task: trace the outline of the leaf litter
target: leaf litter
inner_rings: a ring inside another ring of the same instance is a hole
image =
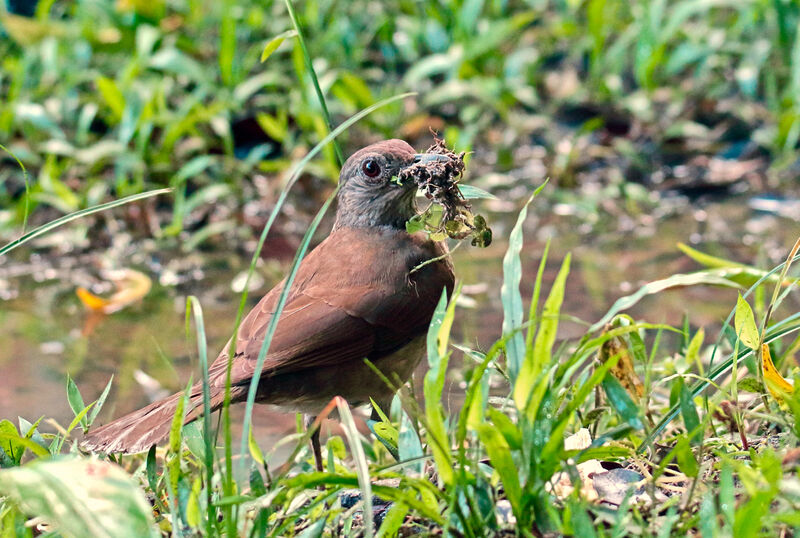
[[[459,189],[459,182],[465,169],[465,151],[458,154],[447,147],[445,140],[434,135],[434,143],[427,149],[426,154],[442,155],[448,157],[448,160],[420,162],[403,169],[398,176],[399,182],[414,181],[420,190],[431,202],[427,209],[407,223],[408,232],[426,230],[435,240],[441,240],[447,237],[460,240],[470,237],[472,246],[486,247],[490,245],[492,240],[492,232],[483,216],[472,213],[471,205]]]

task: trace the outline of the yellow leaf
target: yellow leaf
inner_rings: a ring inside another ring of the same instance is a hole
[[[152,285],[151,280],[148,276],[138,271],[130,269],[125,269],[112,273],[109,278],[118,290],[108,298],[103,298],[95,295],[82,287],[77,289],[76,293],[88,310],[109,314],[120,310],[144,297],[150,290]]]
[[[770,393],[778,402],[782,402],[781,394],[789,394],[793,393],[794,388],[792,383],[784,378],[777,370],[772,361],[770,352],[767,344],[762,344],[761,358],[765,384]]]
[[[94,311],[103,311],[109,301],[93,294],[83,287],[80,287],[75,291],[79,298],[88,309]]]

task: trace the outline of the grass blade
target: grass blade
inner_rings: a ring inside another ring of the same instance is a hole
[[[571,257],[568,253],[546,300],[531,354],[526,351],[523,363],[514,384],[514,399],[518,409],[526,412],[529,421],[533,422],[537,410],[527,407],[531,394],[535,390],[534,385],[535,381],[551,362],[552,356],[552,349],[555,342],[561,307],[565,293],[566,281],[569,271]],[[522,334],[517,335],[521,340]],[[543,386],[538,390],[544,390]]]
[[[188,337],[189,312],[190,308],[194,318],[197,332],[197,344],[200,367],[202,374],[203,404],[203,437],[205,449],[204,453],[206,477],[206,503],[207,510],[206,531],[208,536],[212,536],[215,511],[212,505],[212,489],[214,469],[214,450],[215,440],[212,434],[211,406],[210,401],[210,386],[208,367],[207,344],[203,313],[199,300],[194,296],[188,296],[187,301],[186,315],[187,333]]]
[[[3,145],[0,143],[0,150],[2,150],[9,154],[16,162],[22,171],[23,175],[23,179],[25,187],[24,208],[22,228],[22,232],[24,235],[27,224],[30,208],[30,188],[28,172],[24,165],[16,155]]]
[[[300,45],[305,64],[310,75],[329,133],[333,130],[332,123],[325,99],[323,94],[315,71],[313,67],[306,43],[302,32],[291,0],[285,0],[286,5],[295,30],[297,34],[297,38]],[[338,144],[334,142],[334,148],[340,168],[344,163],[344,159],[342,151]]]
[[[589,328],[589,332],[601,330],[618,313],[634,305],[645,296],[658,293],[672,287],[701,285],[715,285],[740,288],[740,285],[710,270],[686,274],[676,274],[667,278],[647,283],[633,294],[619,298],[602,318]]]
[[[68,214],[45,224],[25,234],[19,238],[9,243],[0,249],[0,256],[1,256],[22,245],[57,228],[74,220],[93,214],[130,203],[173,191],[169,188],[163,188],[144,192],[88,208]]]
[[[446,290],[443,290],[442,295],[432,317],[427,337],[427,352],[429,369],[424,378],[425,415],[427,422],[428,443],[432,451],[441,480],[446,484],[452,484],[455,477],[452,464],[449,442],[443,416],[441,397],[444,384],[449,354],[445,353],[447,341],[455,307],[455,293],[448,308]]]
[[[260,62],[263,63],[278,49],[285,39],[299,35],[296,30],[288,30],[276,36],[268,42],[263,50],[260,58]]]
[[[367,461],[353,417],[348,403],[342,397],[336,397],[336,403],[337,407],[344,431],[347,438],[356,467],[359,486],[361,490],[363,506],[363,522],[364,535],[368,537],[373,536],[374,527],[373,520],[372,492]]]
[[[523,321],[523,308],[521,295],[519,289],[522,274],[520,255],[523,243],[522,225],[527,216],[527,210],[529,205],[546,184],[546,181],[534,191],[521,210],[509,237],[509,245],[503,260],[503,282],[501,290],[501,298],[504,316],[502,327],[504,335],[510,334],[520,327]],[[516,379],[521,367],[525,355],[524,336],[518,332],[509,339],[506,345],[506,354],[509,373],[512,381]]]

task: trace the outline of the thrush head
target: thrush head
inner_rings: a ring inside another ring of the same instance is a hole
[[[392,139],[376,143],[359,150],[347,159],[340,173],[340,190],[338,194],[338,205],[335,228],[344,227],[372,227],[385,226],[404,229],[406,221],[415,215],[417,211],[415,201],[417,186],[414,181],[408,180],[401,182],[398,178],[401,170],[415,163],[430,160],[441,160],[449,157],[436,154],[418,154],[407,142],[397,139]]]

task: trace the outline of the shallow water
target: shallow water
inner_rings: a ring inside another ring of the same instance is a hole
[[[113,390],[99,419],[101,423],[145,404],[164,390],[174,391],[184,387],[190,375],[198,376],[195,336],[185,336],[185,296],[197,295],[204,309],[210,360],[229,337],[238,305],[238,294],[231,289],[231,282],[244,271],[249,260],[239,253],[218,251],[187,256],[164,253],[164,260],[193,268],[194,278],[174,286],[167,270],[154,275],[154,288],[142,302],[99,320],[94,327],[87,327],[88,317],[75,295],[75,287],[84,283],[86,269],[101,255],[100,251],[81,258],[52,260],[18,251],[0,266],[0,343],[0,418],[37,420],[42,415],[67,426],[73,417],[66,400],[66,374],[73,376],[87,402],[95,399],[113,373]],[[601,226],[572,206],[535,206],[525,225],[522,293],[529,296],[546,239],[552,240],[545,280],[547,290],[567,252],[572,252],[572,263],[563,313],[590,323],[600,318],[618,297],[632,293],[643,283],[700,268],[674,246],[680,241],[716,255],[768,267],[780,262],[800,233],[800,224],[795,220],[749,209],[746,198],[732,198],[695,207],[687,205],[659,219],[645,217],[613,219],[613,229],[599,231]],[[453,341],[486,350],[500,334],[502,311],[499,295],[506,237],[516,217],[516,212],[491,214],[496,242],[483,251],[464,245],[454,253],[457,276],[464,285],[463,306],[457,312]],[[637,319],[678,325],[687,312],[693,328],[703,326],[712,335],[735,303],[736,289],[704,287],[671,290],[643,300],[628,312]],[[295,429],[295,417],[257,405],[254,434],[266,447]],[[251,305],[279,279],[289,260],[262,266],[263,286],[252,293]],[[449,407],[458,408],[462,391],[459,356],[453,359],[447,389]],[[559,338],[578,337],[585,331],[585,325],[575,321],[562,322]],[[136,381],[137,370],[152,379]],[[243,405],[233,415],[239,421]],[[131,258],[131,265],[137,268],[137,258]],[[155,266],[170,267],[162,260]]]

